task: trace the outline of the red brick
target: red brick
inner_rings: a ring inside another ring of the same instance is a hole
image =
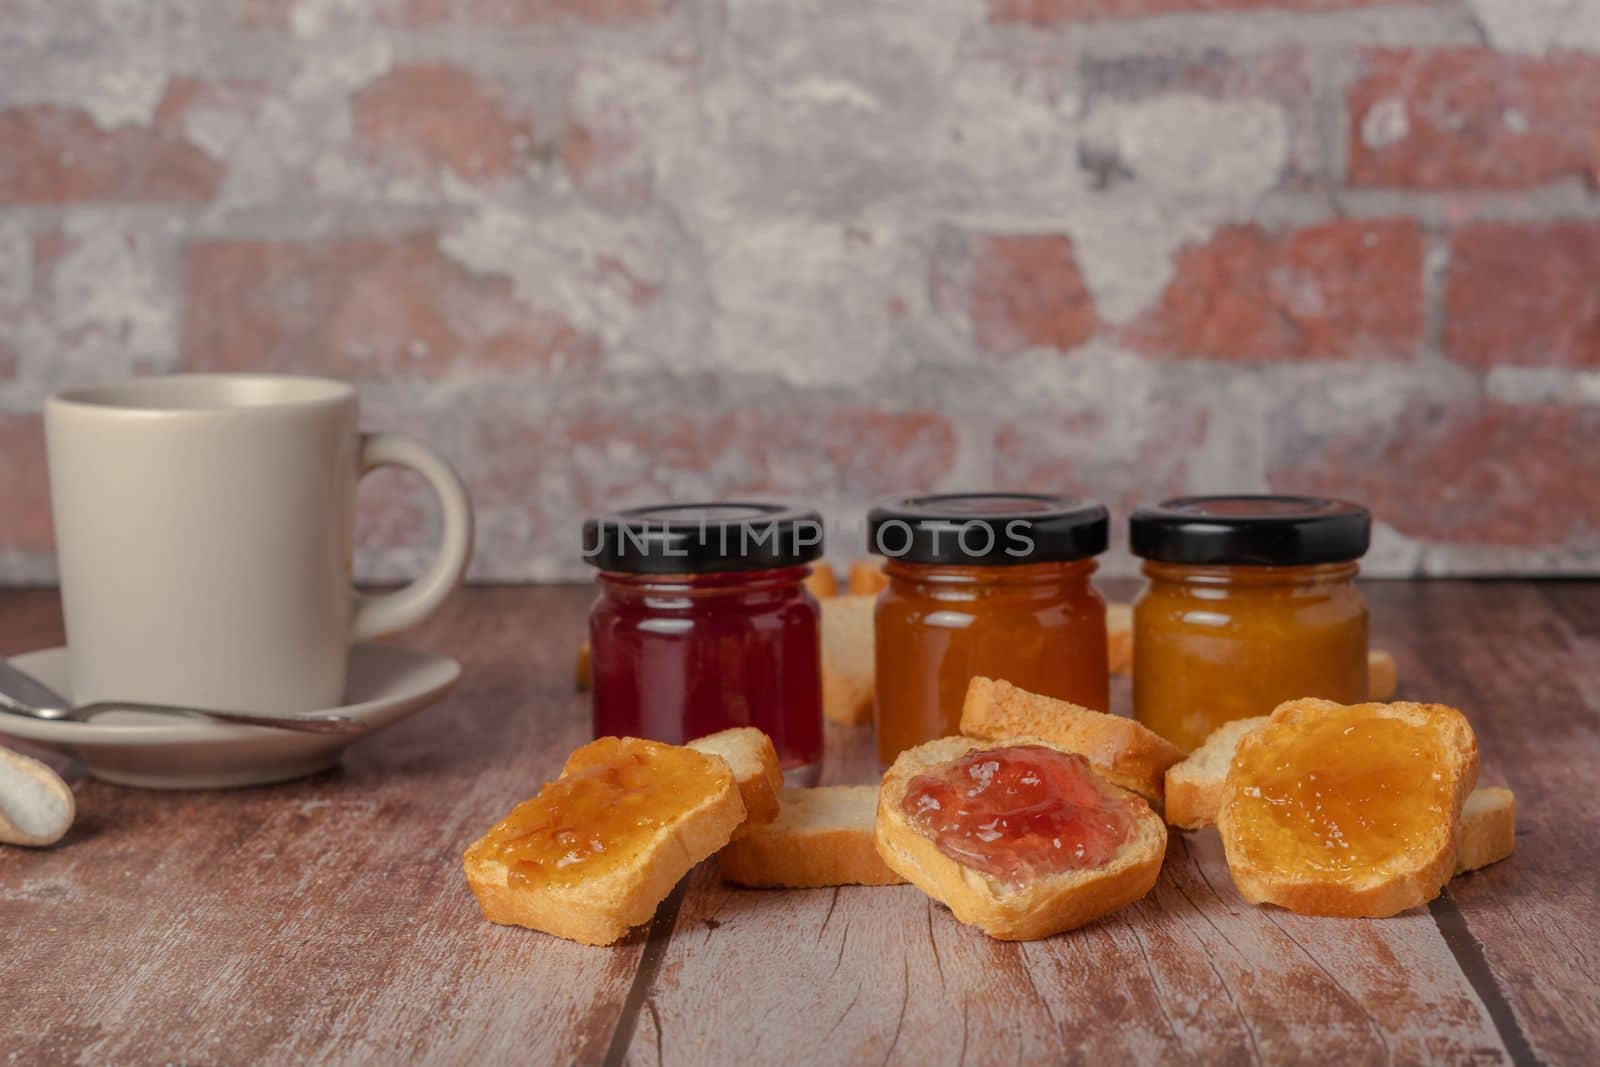
[[[0,479],[0,548],[41,553],[53,551],[53,536],[42,424],[42,419],[35,415],[0,414]]]
[[[1203,245],[1186,247],[1176,255],[1175,275],[1155,305],[1125,331],[1124,342],[1147,354],[1174,357],[1199,357],[1234,361],[1309,359],[1409,359],[1417,352],[1423,330],[1422,247],[1420,229],[1410,220],[1342,221],[1272,234],[1252,224],[1223,228]]]
[[[389,376],[441,377],[461,368],[563,368],[594,364],[599,358],[598,345],[558,316],[523,303],[506,277],[475,274],[444,254],[431,231],[390,238],[352,237],[299,241],[224,240],[190,243],[183,257],[184,316],[182,346],[185,365],[193,369],[240,369],[333,372],[358,379]]]
[[[2,203],[59,204],[86,201],[141,202],[190,202],[211,200],[223,179],[224,167],[184,137],[172,124],[160,122],[153,126],[126,124],[108,130],[98,125],[86,110],[49,104],[33,104],[0,111],[0,199]]]
[[[511,26],[528,25],[563,19],[600,24],[631,22],[654,17],[666,8],[671,0],[384,0],[381,10],[385,19],[402,25],[421,26],[449,23],[468,25]]]
[[[1415,2],[1413,0],[988,0],[989,20],[1000,23],[1017,23],[1045,26],[1061,23],[1136,18],[1158,15],[1257,9],[1301,11],[1326,11]]]
[[[971,261],[967,308],[979,350],[1004,356],[1037,345],[1066,351],[1092,338],[1099,324],[1093,300],[1078,269],[1070,237],[1059,235],[974,235],[971,239]],[[949,301],[941,291],[949,281],[937,275],[934,280],[936,304]],[[950,265],[939,262],[935,271],[944,271]]]
[[[432,175],[447,169],[463,179],[478,180],[501,177],[525,167],[534,153],[533,124],[514,115],[498,94],[461,69],[442,63],[399,65],[351,97],[352,120],[358,144],[369,159],[408,174]]]
[[[1445,350],[1452,359],[1483,369],[1499,365],[1600,367],[1600,224],[1575,222],[1539,224],[1500,223],[1471,226],[1453,235],[1445,284]]]
[[[1437,51],[1377,50],[1365,54],[1365,74],[1349,91],[1347,99],[1350,183],[1361,186],[1432,189],[1526,187],[1575,176],[1592,185],[1600,173],[1600,57],[1565,52],[1541,57],[1508,55],[1481,48]],[[1403,124],[1394,110],[1393,131],[1384,135],[1385,116],[1374,107],[1403,108]]]
[[[1333,494],[1361,501],[1371,507],[1376,518],[1411,536],[1443,542],[1523,547],[1562,546],[1575,537],[1592,536],[1600,521],[1600,409],[1545,405],[1482,404],[1419,404],[1381,428],[1365,427],[1327,438],[1297,439],[1293,425],[1286,428],[1271,447],[1275,462],[1268,475],[1273,490]]]

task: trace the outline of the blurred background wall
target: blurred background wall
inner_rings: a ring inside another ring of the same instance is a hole
[[[1600,573],[1600,0],[725,0],[0,0],[0,579],[46,581],[54,573],[37,408],[52,389],[138,372],[254,369],[332,374],[360,382],[371,425],[421,434],[447,452],[471,481],[480,511],[479,580],[579,577],[577,523],[596,508],[668,497],[780,494],[814,502],[842,520],[895,490],[994,486],[1100,495],[1115,511],[1176,491],[1289,490],[1347,494],[1372,505],[1381,523],[1369,574]],[[362,571],[380,577],[407,573],[431,537],[428,501],[396,474],[363,489]]]

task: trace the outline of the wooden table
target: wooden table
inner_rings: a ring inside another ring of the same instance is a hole
[[[55,760],[75,781],[81,819],[64,843],[50,852],[0,847],[0,1062],[192,1063],[427,1062],[905,1063],[1269,1061],[1594,1063],[1600,1038],[1600,891],[1595,804],[1600,736],[1600,583],[1370,584],[1378,639],[1397,654],[1404,696],[1450,702],[1469,712],[1481,742],[1485,782],[1510,784],[1522,810],[1515,858],[1454,882],[1433,905],[1383,922],[1307,918],[1245,904],[1231,885],[1214,832],[1173,833],[1161,882],[1146,899],[1092,926],[1038,943],[1002,944],[962,926],[912,887],[769,892],[728,889],[703,866],[665,903],[653,923],[614,948],[590,948],[482,921],[459,868],[461,850],[501,813],[535,791],[588,732],[586,699],[572,690],[572,658],[591,594],[582,587],[470,589],[407,641],[448,651],[467,665],[462,687],[443,704],[351,750],[342,770],[288,785],[218,793],[150,793],[104,785]],[[58,644],[62,632],[53,593],[0,592],[0,654]],[[833,734],[829,781],[871,772],[864,737]]]

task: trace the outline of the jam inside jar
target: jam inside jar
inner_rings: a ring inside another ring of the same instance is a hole
[[[1235,719],[1266,715],[1283,701],[1312,696],[1352,705],[1367,700],[1368,612],[1355,580],[1369,538],[1370,518],[1363,508],[1339,501],[1292,497],[1225,497],[1176,500],[1135,512],[1130,524],[1135,554],[1143,556],[1147,586],[1135,602],[1133,694],[1136,719],[1186,751],[1194,750],[1217,726]]]
[[[1093,502],[1020,493],[922,497],[875,509],[870,517],[874,548],[889,557],[884,568],[889,587],[878,598],[875,614],[876,693],[875,720],[879,760],[887,764],[908,747],[957,733],[969,681],[976,675],[1004,679],[1028,690],[1105,712],[1109,698],[1104,601],[1091,585],[1095,555],[1105,547],[1105,510]]]
[[[713,505],[636,509],[607,520],[591,520],[585,547],[606,542],[602,522],[624,531],[606,553],[588,553],[601,566],[600,593],[590,613],[594,735],[632,736],[676,744],[727,728],[753,726],[770,735],[790,784],[809,784],[819,771],[823,747],[820,670],[820,607],[803,585],[810,562],[821,554],[820,519],[813,513],[790,513],[772,505]],[[791,530],[794,522],[815,522],[814,541],[796,540]]]
[[[951,763],[913,778],[900,804],[911,825],[931,838],[940,851],[963,865],[1016,885],[1041,876],[1104,866],[1128,838],[1134,822],[1133,798],[1096,778],[1084,757],[1033,744],[974,750]]]

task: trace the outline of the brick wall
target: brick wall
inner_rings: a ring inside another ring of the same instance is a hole
[[[847,518],[881,493],[927,487],[1010,486],[1092,492],[1118,509],[1177,490],[1274,489],[1345,493],[1372,503],[1382,523],[1369,570],[1385,573],[1600,572],[1600,0],[724,0],[0,0],[0,578],[34,580],[52,573],[36,413],[43,396],[66,384],[175,368],[327,372],[360,381],[372,426],[415,431],[447,451],[471,480],[482,519],[476,577],[518,579],[576,575],[577,519],[612,502],[722,494],[789,494]],[[388,577],[412,568],[433,522],[426,499],[403,477],[382,475],[364,488],[363,570]]]

